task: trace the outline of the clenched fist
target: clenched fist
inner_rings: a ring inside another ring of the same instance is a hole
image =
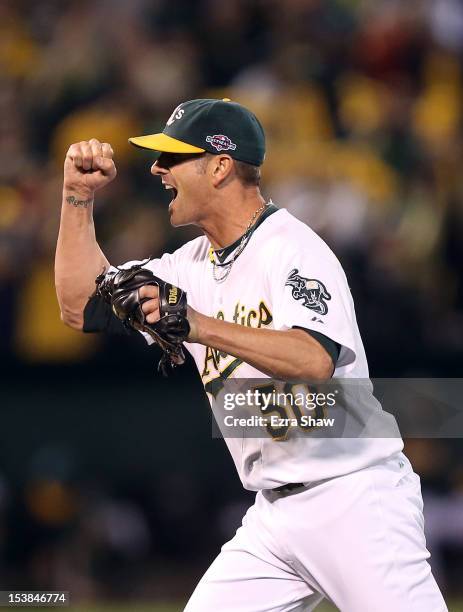
[[[113,158],[113,150],[110,144],[99,142],[96,138],[89,141],[83,141],[79,143],[72,144],[67,152],[64,164],[64,190],[68,192],[73,192],[82,197],[88,198],[92,198],[95,191],[103,187],[114,179],[117,173]]]

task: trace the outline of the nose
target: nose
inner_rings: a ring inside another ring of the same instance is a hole
[[[156,160],[152,165],[150,170],[151,174],[155,176],[168,174],[169,170],[167,168],[163,168],[160,164],[159,166],[159,160]]]

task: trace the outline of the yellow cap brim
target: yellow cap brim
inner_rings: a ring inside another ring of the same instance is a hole
[[[202,153],[206,150],[173,138],[163,133],[159,133],[157,134],[128,138],[130,143],[138,147],[162,152],[175,153]]]

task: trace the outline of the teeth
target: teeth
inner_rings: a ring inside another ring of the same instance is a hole
[[[164,186],[166,190],[173,189],[173,186],[172,185],[164,184]]]

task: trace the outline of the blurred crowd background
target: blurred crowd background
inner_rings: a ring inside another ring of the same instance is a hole
[[[197,234],[190,228],[173,231],[168,224],[166,195],[149,173],[152,156],[127,144],[127,137],[161,130],[178,102],[197,97],[229,97],[252,108],[267,129],[268,151],[263,174],[263,194],[301,218],[324,237],[346,268],[373,377],[460,377],[463,360],[463,220],[462,123],[463,101],[463,4],[456,0],[142,0],[2,0],[0,6],[0,342],[3,425],[0,432],[0,587],[68,589],[80,599],[184,599],[219,547],[235,530],[253,495],[243,492],[223,443],[210,437],[210,418],[203,393],[191,363],[167,382],[156,374],[157,350],[145,348],[143,341],[79,335],[61,324],[53,286],[53,258],[59,220],[63,160],[69,144],[94,137],[112,143],[119,177],[96,198],[95,217],[98,238],[111,263],[170,252]],[[408,440],[406,449],[423,482],[428,542],[435,572],[443,589],[453,597],[463,594],[463,451],[460,440]]]

